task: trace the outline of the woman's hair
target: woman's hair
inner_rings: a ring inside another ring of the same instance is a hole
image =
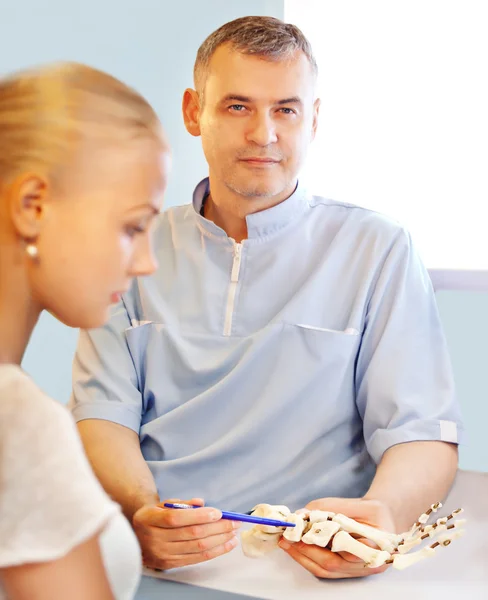
[[[34,169],[55,180],[68,165],[81,140],[110,140],[116,132],[120,141],[141,137],[159,138],[161,134],[158,116],[147,101],[135,91],[117,79],[103,72],[82,64],[74,63],[59,63],[17,73],[0,80],[0,186],[24,171]]]

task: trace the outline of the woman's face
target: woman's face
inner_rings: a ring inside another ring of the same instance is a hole
[[[101,326],[107,318],[110,305],[118,301],[121,293],[126,292],[133,277],[152,273],[158,267],[152,251],[150,235],[154,218],[160,212],[170,164],[169,151],[164,144],[148,138],[130,142],[123,141],[87,151],[76,159],[64,178],[59,191],[51,198],[47,196],[42,208],[42,215],[37,240],[38,260],[27,259],[27,273],[34,301],[71,327],[90,328]]]

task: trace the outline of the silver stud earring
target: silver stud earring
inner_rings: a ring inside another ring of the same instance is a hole
[[[26,252],[28,256],[32,259],[37,259],[39,255],[38,249],[36,245],[34,244],[28,244],[26,247]]]

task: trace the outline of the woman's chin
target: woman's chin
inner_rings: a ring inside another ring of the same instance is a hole
[[[69,310],[56,311],[51,309],[47,309],[48,312],[63,324],[69,327],[79,329],[94,329],[102,326],[105,324],[109,317],[110,310],[112,305],[108,305],[102,309],[78,310],[79,311]]]

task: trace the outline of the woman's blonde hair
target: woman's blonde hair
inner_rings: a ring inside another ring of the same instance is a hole
[[[0,80],[0,186],[23,171],[34,169],[54,179],[68,165],[79,140],[86,139],[100,139],[113,137],[115,129],[122,140],[150,136],[160,139],[161,133],[158,117],[148,102],[138,93],[117,79],[103,72],[82,64],[74,63],[59,63],[17,73]]]

